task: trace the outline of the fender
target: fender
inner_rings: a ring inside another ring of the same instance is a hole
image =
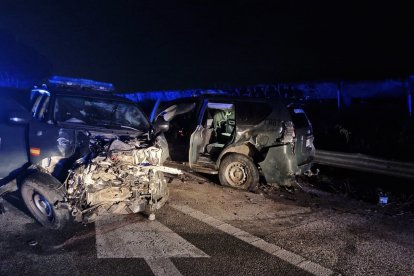
[[[216,162],[216,167],[219,168],[220,166],[221,160],[227,155],[231,153],[236,153],[241,154],[247,156],[252,159],[254,159],[254,157],[257,151],[254,146],[249,142],[241,142],[243,143],[239,143],[231,145],[224,149],[220,154]]]

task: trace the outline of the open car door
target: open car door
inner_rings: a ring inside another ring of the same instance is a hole
[[[205,128],[202,123],[203,121],[203,117],[205,113],[207,106],[208,101],[204,100],[199,114],[198,115],[197,122],[197,126],[195,130],[191,135],[190,139],[189,156],[189,162],[190,168],[194,168],[194,167],[198,160],[200,155],[200,152],[204,145],[204,142]]]

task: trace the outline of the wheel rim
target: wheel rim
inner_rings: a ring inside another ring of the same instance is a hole
[[[248,171],[247,166],[240,162],[231,162],[227,167],[225,171],[225,177],[227,181],[231,186],[240,187],[245,185],[247,180],[248,175]]]
[[[34,192],[33,195],[33,200],[34,204],[37,209],[48,221],[52,221],[54,220],[54,216],[53,209],[51,205],[44,196],[36,192]]]

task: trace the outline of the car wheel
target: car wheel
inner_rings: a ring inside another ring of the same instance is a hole
[[[254,191],[257,187],[259,183],[259,173],[257,167],[254,163],[252,159],[244,155],[238,154],[231,154],[224,158],[220,165],[219,174],[220,183],[225,186],[229,186],[238,189]]]
[[[61,183],[47,174],[40,173],[36,173],[29,176],[23,181],[21,188],[21,195],[29,211],[40,224],[49,229],[59,230],[64,228],[64,227],[69,221],[70,217],[69,210],[64,208],[60,208],[55,205],[59,202],[64,200],[64,192],[59,187],[63,187]]]

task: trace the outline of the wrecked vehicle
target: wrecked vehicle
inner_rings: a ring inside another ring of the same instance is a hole
[[[47,228],[60,229],[73,217],[75,221],[87,223],[95,220],[98,215],[109,213],[130,213],[147,212],[150,219],[154,219],[154,212],[163,206],[169,195],[163,172],[180,173],[162,166],[167,153],[163,147],[165,143],[161,134],[165,125],[160,124],[154,129],[138,106],[131,102],[112,94],[113,85],[84,80],[55,77],[50,80],[49,87],[38,88],[31,91],[31,113],[10,105],[6,116],[2,118],[0,133],[1,145],[0,152],[2,162],[9,165],[0,167],[1,194],[19,189],[27,208],[38,221]]]
[[[280,185],[289,185],[297,174],[312,175],[311,167],[315,152],[312,127],[303,109],[291,107],[287,108],[280,99],[267,99],[232,97],[205,94],[190,98],[186,98],[164,103],[157,102],[151,115],[151,121],[156,122],[169,122],[170,126],[165,135],[169,148],[170,160],[186,163],[192,170],[203,173],[218,174],[221,184],[239,189],[252,190],[256,189],[261,178],[268,183],[276,183]]]

